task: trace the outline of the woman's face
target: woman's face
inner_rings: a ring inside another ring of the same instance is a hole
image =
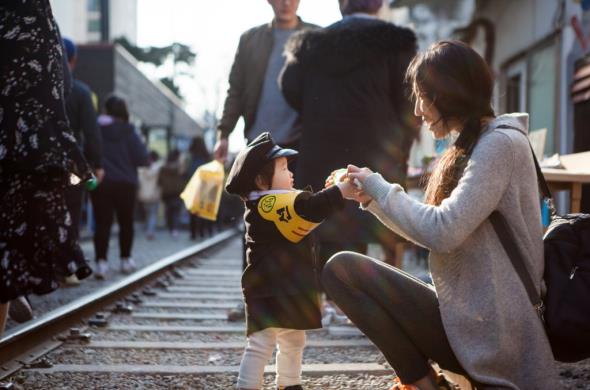
[[[433,101],[426,97],[426,95],[422,93],[417,93],[414,111],[415,115],[422,118],[422,120],[433,134],[434,138],[439,139],[444,138],[449,132],[449,130],[442,119],[440,114]]]

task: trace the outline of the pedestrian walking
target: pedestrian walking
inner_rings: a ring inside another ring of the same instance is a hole
[[[271,22],[250,29],[241,36],[229,77],[229,87],[224,105],[223,113],[218,126],[218,136],[214,151],[214,158],[221,160],[226,160],[228,147],[228,136],[234,129],[239,118],[243,117],[245,122],[244,135],[248,143],[265,131],[270,131],[276,142],[285,147],[296,145],[300,135],[297,112],[288,105],[281,93],[277,83],[278,76],[285,62],[284,49],[285,43],[295,32],[318,27],[304,22],[296,15],[300,0],[267,0],[273,11],[274,17]]]
[[[285,43],[295,32],[318,27],[306,22],[296,15],[300,0],[268,0],[274,16],[271,22],[250,29],[241,35],[229,77],[229,87],[224,105],[223,113],[218,125],[217,140],[214,150],[214,158],[224,161],[227,157],[229,135],[234,129],[241,116],[244,120],[244,136],[247,143],[253,140],[264,131],[271,131],[276,142],[283,147],[296,149],[301,133],[298,115],[286,102],[280,91],[277,81],[280,72],[285,62],[284,49]],[[243,307],[228,312],[228,319],[232,321],[244,319]],[[246,266],[245,245],[243,242],[243,270]]]
[[[187,170],[185,177],[185,181],[188,182],[192,176],[200,166],[205,164],[211,161],[211,157],[209,152],[202,137],[198,136],[192,139],[189,149],[189,167]],[[198,215],[190,214],[190,236],[191,240],[196,240],[198,231],[199,238],[203,238],[207,233],[210,237],[213,232],[213,221],[202,218]]]
[[[416,116],[420,116],[437,139],[454,132],[458,133],[458,138],[444,154],[429,179],[424,203],[407,195],[399,184],[389,182],[369,168],[348,167],[348,178],[362,183],[362,191],[353,198],[393,231],[430,250],[430,268],[434,286],[425,284],[398,269],[353,252],[338,253],[327,263],[322,276],[323,284],[333,299],[349,317],[378,347],[398,375],[396,389],[435,390],[440,385],[430,363],[430,359],[443,368],[469,377],[479,388],[526,389],[559,389],[552,352],[541,320],[489,220],[490,214],[497,209],[506,219],[521,253],[526,253],[525,263],[539,295],[542,291],[544,267],[543,236],[536,172],[528,140],[528,114],[495,115],[491,103],[494,83],[491,71],[483,59],[467,45],[454,41],[444,41],[435,44],[414,59],[408,70],[408,79],[413,88]]]
[[[104,114],[99,116],[98,121],[103,142],[103,154],[102,163],[105,173],[102,181],[95,190],[91,192],[91,196],[96,224],[94,239],[94,245],[96,260],[95,276],[99,279],[105,279],[109,271],[108,260],[108,250],[114,215],[116,215],[119,231],[119,243],[120,267],[121,272],[127,274],[132,272],[137,268],[132,256],[132,250],[134,235],[134,224],[133,220],[138,186],[138,167],[148,165],[148,153],[134,126],[129,123],[129,115],[127,104],[123,98],[112,94],[104,101]]]
[[[185,178],[185,173],[186,168],[181,159],[181,154],[178,149],[174,149],[169,152],[166,162],[160,170],[158,178],[158,185],[161,191],[161,197],[164,204],[166,222],[168,230],[172,237],[176,238],[178,235],[180,212],[182,208],[182,203],[180,196],[187,182]]]
[[[277,345],[276,369],[277,373],[276,384],[278,389],[301,390],[301,368],[306,329],[321,328],[317,267],[314,257],[312,239],[307,235],[327,217],[344,205],[343,196],[352,196],[352,188],[348,182],[341,182],[315,194],[293,189],[293,175],[288,168],[288,160],[297,154],[296,150],[282,148],[275,144],[267,131],[255,139],[238,155],[229,173],[226,188],[229,193],[241,195],[246,207],[244,218],[246,225],[247,258],[248,264],[242,276],[242,287],[245,302],[248,340],[240,366],[237,387],[244,390],[261,388],[265,366]]]
[[[0,335],[4,330],[10,301],[32,294],[45,294],[56,290],[64,278],[74,273],[80,280],[90,275],[91,271],[76,240],[64,198],[66,189],[71,185],[72,174],[84,181],[91,177],[90,169],[76,144],[67,120],[64,94],[71,89],[71,79],[63,54],[62,41],[48,0],[31,0],[17,1],[9,0],[0,3],[0,38],[2,75],[0,82],[0,232]]]
[[[84,151],[84,156],[92,169],[98,181],[102,180],[105,172],[102,168],[101,155],[102,142],[97,123],[97,114],[94,105],[90,88],[84,83],[72,76],[72,88],[66,99],[66,110],[71,129],[78,145]],[[70,186],[66,192],[66,202],[71,218],[75,239],[79,239],[80,221],[85,190],[84,186]],[[73,73],[77,60],[77,47],[73,41],[64,37],[63,42],[65,49],[65,54],[70,72]],[[80,281],[73,275],[65,279],[66,285],[78,285]]]
[[[158,181],[160,170],[163,165],[159,155],[155,150],[151,150],[149,154],[149,165],[138,169],[139,188],[138,193],[138,198],[145,210],[145,232],[147,240],[154,240],[157,225],[160,201],[161,201],[161,192]]]
[[[412,108],[403,83],[405,71],[416,50],[416,37],[412,31],[378,19],[376,14],[382,5],[382,0],[339,0],[343,19],[323,29],[304,32],[293,37],[287,45],[288,60],[280,78],[280,86],[287,101],[300,115],[302,130],[299,144],[300,156],[297,161],[297,187],[323,188],[325,176],[334,170],[350,164],[373,167],[386,175],[389,180],[404,184],[411,145],[420,129],[412,114]],[[388,263],[400,264],[401,259],[395,258],[395,246],[400,240],[351,204],[347,204],[344,212],[338,213],[318,229],[320,257],[324,263],[334,253],[343,250],[366,252],[368,243],[374,242],[382,244]]]

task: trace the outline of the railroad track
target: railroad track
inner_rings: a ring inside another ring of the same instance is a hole
[[[233,389],[245,340],[243,322],[233,323],[226,322],[226,311],[241,301],[240,283],[241,243],[236,230],[223,232],[212,238],[161,260],[98,292],[84,297],[23,326],[0,340],[0,389]],[[308,332],[308,343],[304,355],[304,388],[309,389],[353,389],[370,390],[389,389],[391,382],[392,372],[379,351],[362,336],[349,334],[352,328],[332,325],[321,330]],[[576,365],[560,365],[563,388],[590,388],[586,361]],[[274,389],[274,366],[268,366],[264,389]]]
[[[133,275],[98,293],[80,299],[44,317],[0,341],[0,380],[5,388],[20,389],[122,389],[132,388],[153,389],[230,389],[234,386],[245,341],[243,322],[233,323],[226,322],[226,312],[241,301],[240,281],[241,243],[235,231],[229,231],[151,265]],[[332,326],[326,329],[308,332],[308,343],[304,355],[304,386],[309,389],[385,389],[391,382],[391,371],[377,349],[362,335],[341,336],[343,327]],[[267,366],[266,388],[272,389],[274,366]]]

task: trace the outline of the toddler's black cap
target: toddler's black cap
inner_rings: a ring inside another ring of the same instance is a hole
[[[282,157],[291,157],[299,154],[295,150],[283,148],[275,144],[269,132],[264,132],[257,137],[246,146],[237,156],[228,175],[225,188],[227,192],[234,194],[240,194],[250,188],[260,170],[268,161]]]

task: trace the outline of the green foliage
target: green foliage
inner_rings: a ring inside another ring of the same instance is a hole
[[[146,47],[144,48],[136,46],[131,43],[124,37],[116,38],[114,42],[119,44],[124,48],[140,62],[150,63],[158,67],[165,63],[168,59],[172,60],[174,67],[179,63],[183,63],[189,66],[194,64],[197,55],[191,50],[189,46],[176,42],[164,47]],[[159,80],[166,86],[177,96],[182,99],[179,88],[176,84],[173,77],[164,77]]]
[[[176,84],[173,79],[168,77],[164,77],[159,80],[177,96],[180,98],[182,98],[179,87]]]
[[[152,46],[143,48],[136,46],[131,43],[124,37],[118,38],[114,41],[122,46],[139,61],[153,64],[156,66],[161,66],[167,59],[171,59],[175,64],[184,63],[187,65],[192,65],[196,58],[196,53],[192,52],[189,46],[176,42],[164,47],[154,47]]]

